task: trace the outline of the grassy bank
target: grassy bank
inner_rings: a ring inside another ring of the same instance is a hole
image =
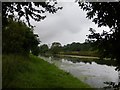
[[[32,55],[29,56],[31,57],[26,57],[15,55],[3,55],[2,59],[3,67],[3,88],[90,88],[90,86],[80,81],[76,78],[74,77],[70,74],[63,71],[59,69],[54,65],[47,62],[39,58]]]
[[[98,51],[78,51],[80,52],[76,51],[71,51],[73,52],[60,52],[61,55],[71,55],[84,56],[89,56],[98,57],[99,56],[97,52]]]

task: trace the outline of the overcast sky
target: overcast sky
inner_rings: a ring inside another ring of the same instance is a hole
[[[33,20],[33,24],[37,27],[35,27],[35,31],[34,32],[38,34],[40,38],[42,44],[49,44],[49,45],[54,42],[59,42],[63,45],[74,42],[78,42],[83,43],[87,37],[85,36],[89,34],[90,34],[89,29],[89,28],[93,28],[97,30],[99,31],[97,32],[101,32],[103,30],[107,30],[109,29],[105,27],[99,28],[90,20],[89,21],[86,17],[86,12],[81,10],[77,3],[71,2],[59,2],[59,5],[64,7],[63,8],[63,9],[58,11],[57,13],[53,14],[48,13],[46,14],[47,16],[43,21],[39,22],[34,22]]]

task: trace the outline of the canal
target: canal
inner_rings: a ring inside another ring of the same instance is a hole
[[[114,66],[114,62],[109,60],[104,60],[84,58],[72,57],[52,57],[54,56],[46,57],[40,56],[40,58],[41,58],[49,62],[49,63],[53,63],[54,64],[61,69],[71,74],[75,77],[76,77],[86,83],[90,85],[91,87],[96,88],[104,88],[110,86],[106,84],[104,83],[106,82],[115,82],[113,83],[118,84],[119,79],[118,78],[118,72],[116,71],[115,70],[116,67]]]

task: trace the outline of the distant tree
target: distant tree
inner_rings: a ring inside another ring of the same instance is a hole
[[[58,42],[53,42],[51,48],[50,47],[50,52],[53,54],[58,54],[62,49],[62,47],[60,43]]]
[[[80,51],[81,50],[80,43],[75,43],[74,41],[71,45],[71,50],[74,51]]]
[[[51,48],[56,47],[61,47],[61,44],[58,42],[53,42]]]
[[[44,44],[39,47],[39,52],[42,54],[46,54],[44,53],[48,52],[49,49],[47,44]]]
[[[64,50],[67,51],[80,51],[81,50],[80,43],[77,43],[73,42],[73,43],[65,45],[64,46]]]
[[[86,51],[94,51],[94,49],[90,42],[85,42],[81,44],[81,50]],[[95,50],[96,50],[96,49],[95,48]]]
[[[87,12],[87,18],[92,19],[93,22],[97,24],[98,24],[99,27],[103,26],[107,26],[111,29],[110,30],[109,32],[105,31],[102,32],[102,34],[98,33],[96,33],[94,29],[90,29],[91,33],[92,34],[88,35],[89,41],[93,42],[93,44],[94,42],[97,48],[98,46],[99,52],[100,52],[102,57],[108,57],[108,56],[112,59],[116,59],[116,61],[118,65],[119,66],[120,66],[120,54],[119,55],[120,47],[120,10],[119,12],[120,8],[120,1],[118,2],[83,2],[85,3],[81,2],[78,1],[79,6],[85,11]],[[120,67],[119,68],[118,66],[117,70],[120,70]]]
[[[83,43],[78,43],[74,42],[70,44],[68,44],[63,46],[64,51],[66,52],[67,50],[67,52],[72,51],[87,51],[91,50],[91,46],[90,43],[85,43],[87,42]]]

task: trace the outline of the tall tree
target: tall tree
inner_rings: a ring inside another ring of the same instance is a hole
[[[58,54],[61,50],[62,48],[61,43],[57,42],[53,42],[51,47],[50,50],[52,54]]]
[[[118,66],[120,66],[120,54],[119,56],[120,46],[119,48],[120,44],[120,10],[119,12],[120,8],[120,2],[83,2],[85,3],[78,1],[78,3],[81,8],[82,9],[87,12],[87,16],[86,17],[90,19],[92,19],[92,21],[97,24],[98,24],[98,27],[104,26],[108,26],[110,29],[110,31],[109,32],[105,31],[102,32],[102,34],[98,33],[96,33],[94,29],[90,28],[91,33],[92,34],[88,35],[89,40],[96,44],[99,50],[99,51],[103,57],[107,57],[108,56],[112,59],[116,59]],[[117,70],[120,70],[120,67],[118,67]]]
[[[41,54],[46,54],[44,53],[48,52],[49,49],[47,44],[44,44],[40,46],[39,49]]]
[[[61,47],[61,43],[57,42],[53,42],[51,48],[57,47]]]
[[[2,32],[3,35],[2,36],[3,39],[2,44],[2,52],[6,54],[13,53],[17,54],[21,54],[28,55],[31,50],[33,54],[37,55],[37,52],[35,50],[38,46],[39,42],[38,35],[34,34],[32,29],[27,26],[24,22],[20,22],[14,21],[10,19],[9,18],[9,23],[5,29],[4,27],[4,30]]]

